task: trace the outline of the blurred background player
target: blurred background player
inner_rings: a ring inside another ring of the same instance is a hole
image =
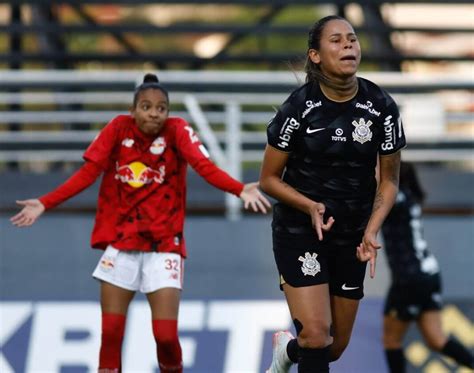
[[[260,180],[262,189],[279,201],[274,205],[272,226],[274,255],[280,276],[280,285],[285,294],[297,335],[296,340],[287,332],[277,332],[273,338],[273,359],[268,373],[287,373],[292,363],[298,363],[298,372],[329,372],[329,362],[339,359],[349,343],[360,300],[364,295],[365,262],[370,261],[370,276],[374,277],[377,251],[380,247],[376,236],[396,197],[401,149],[406,145],[398,108],[391,96],[372,82],[356,76],[361,57],[360,45],[352,25],[340,16],[328,16],[317,21],[309,31],[306,71],[306,84],[294,91],[282,105],[267,127],[268,142],[265,151]],[[380,183],[377,187],[374,168],[380,162]]]
[[[32,199],[16,202],[24,208],[10,220],[17,227],[31,226],[44,211],[52,208],[72,197],[91,185],[103,173],[91,246],[105,251],[92,275],[101,283],[102,334],[99,358],[99,373],[121,372],[121,352],[128,307],[137,290],[146,294],[152,313],[152,327],[157,346],[157,355],[161,373],[182,373],[182,357],[177,328],[178,311],[183,278],[183,263],[186,253],[183,231],[186,200],[186,173],[188,164],[212,185],[241,198],[245,207],[265,213],[270,204],[257,188],[257,183],[242,184],[217,167],[209,159],[208,153],[189,124],[181,118],[169,116],[169,99],[167,91],[153,74],[146,74],[142,84],[136,88],[130,115],[121,115],[114,118],[91,144],[84,154],[85,163],[70,179],[53,191],[37,199]]]
[[[442,328],[441,311],[442,307],[440,270],[436,258],[428,250],[428,245],[424,238],[422,219],[422,204],[424,200],[425,194],[417,178],[415,167],[411,163],[401,162],[399,191],[395,203],[382,228],[385,249],[391,274],[392,282],[385,301],[383,328],[383,342],[388,366],[391,373],[406,373],[406,362],[403,350],[403,339],[412,321],[415,321],[426,344],[433,350],[443,354],[453,359],[459,364],[467,367],[474,368],[474,357],[467,348],[462,345],[456,340],[445,335]]]

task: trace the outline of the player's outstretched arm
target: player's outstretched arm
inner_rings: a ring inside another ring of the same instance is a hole
[[[30,199],[26,200],[19,200],[15,202],[24,208],[17,214],[13,216],[10,220],[12,224],[18,227],[25,227],[30,226],[35,223],[45,210],[45,206],[41,203],[39,199]]]
[[[247,209],[250,207],[256,212],[261,211],[259,212],[266,213],[271,206],[271,205],[267,198],[260,192],[258,188],[259,184],[258,182],[253,182],[251,183],[244,184],[244,187],[239,197],[243,200],[245,209]]]

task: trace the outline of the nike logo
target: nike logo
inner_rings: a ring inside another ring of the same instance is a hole
[[[308,127],[306,131],[306,133],[310,134],[320,131],[325,130],[325,128],[320,128],[312,129]]]
[[[354,290],[360,288],[358,287],[350,287],[346,286],[345,282],[342,286],[342,290]]]

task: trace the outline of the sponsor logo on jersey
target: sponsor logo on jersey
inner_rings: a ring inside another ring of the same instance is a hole
[[[309,134],[315,133],[321,131],[326,129],[324,128],[317,128],[313,129],[309,127],[306,129],[306,133]]]
[[[401,138],[403,133],[402,126],[402,122],[401,117],[398,117],[398,137]]]
[[[281,140],[278,144],[278,146],[282,148],[286,148],[289,144],[289,142],[294,131],[298,129],[300,126],[300,124],[296,119],[288,117],[287,118],[281,129],[279,139]]]
[[[373,108],[373,104],[372,102],[368,100],[365,104],[361,103],[356,103],[356,108],[360,108],[369,112],[369,113],[374,115],[378,117],[380,116],[381,112]]]
[[[159,155],[163,153],[166,147],[166,143],[164,138],[162,137],[157,137],[153,142],[150,147],[150,151],[152,154]]]
[[[394,123],[392,115],[388,115],[384,120],[384,125],[383,125],[385,137],[384,135],[384,141],[381,146],[382,150],[386,151],[387,150],[393,150],[394,148],[394,144],[396,143],[395,132],[395,123]]]
[[[298,259],[299,261],[303,262],[301,269],[303,273],[306,277],[306,275],[314,276],[319,272],[321,271],[320,267],[320,263],[318,262],[316,258],[317,258],[318,254],[315,253],[311,254],[309,252],[305,252],[305,257],[300,256]]]
[[[311,100],[307,100],[306,103],[307,108],[303,111],[302,116],[302,118],[304,118],[310,113],[312,109],[319,107],[323,104],[322,103],[321,101],[315,102]]]
[[[134,140],[130,138],[126,138],[121,142],[122,146],[129,148],[131,148],[133,146],[134,142]]]
[[[366,123],[364,118],[360,118],[358,122],[354,120],[352,123],[355,128],[353,132],[352,133],[353,141],[356,141],[362,144],[363,144],[368,141],[371,141],[372,137],[372,133],[370,129],[372,123],[369,119]]]
[[[346,137],[341,135],[343,135],[343,130],[341,128],[337,128],[335,131],[336,136],[332,136],[332,139],[333,141],[346,142]]]
[[[140,162],[132,162],[131,164],[122,166],[116,165],[116,172],[115,179],[119,180],[123,183],[127,183],[134,188],[139,188],[145,185],[154,182],[161,184],[164,180],[165,174],[165,165],[160,166],[158,170],[155,170],[147,166]]]

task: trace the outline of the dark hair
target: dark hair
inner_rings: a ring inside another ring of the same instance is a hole
[[[167,89],[159,83],[158,77],[154,74],[150,73],[146,73],[143,79],[143,83],[136,87],[134,94],[133,105],[135,107],[138,101],[138,97],[140,93],[144,90],[149,89],[157,89],[162,91],[166,97],[167,102],[169,103],[169,95]]]
[[[327,23],[333,20],[341,20],[349,23],[346,19],[340,16],[334,15],[329,15],[317,21],[310,29],[308,33],[308,50],[311,49],[320,50],[320,45],[321,37],[324,29]],[[304,67],[306,74],[306,82],[315,81],[321,81],[329,86],[335,85],[328,80],[328,79],[322,72],[319,66],[312,61],[311,61],[309,54],[306,58],[305,66]],[[344,87],[336,87],[334,88],[340,88],[344,89]]]

